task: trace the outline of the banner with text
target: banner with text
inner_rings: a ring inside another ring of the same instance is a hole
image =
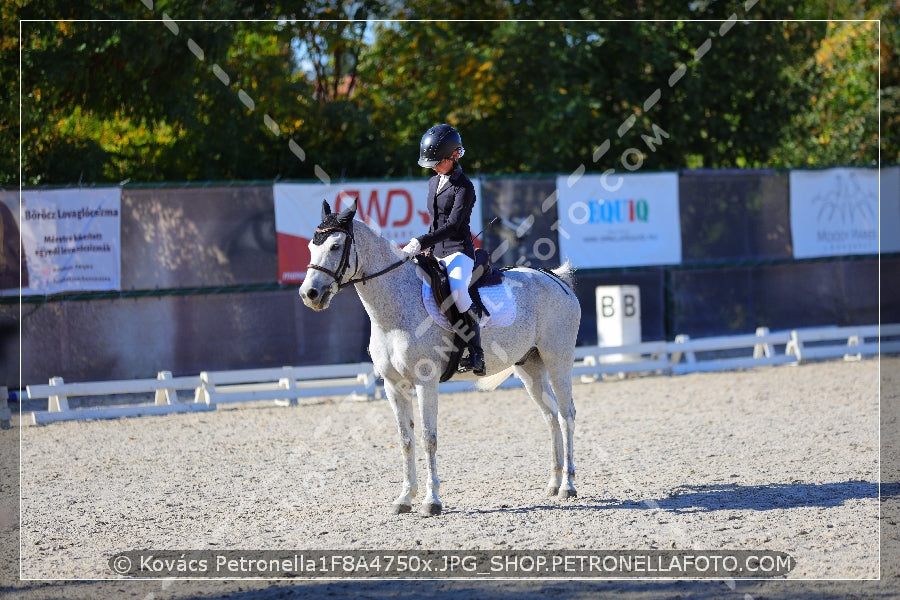
[[[557,178],[559,226],[559,245],[563,259],[568,258],[576,268],[600,268],[676,264],[681,262],[681,237],[679,211],[678,175],[674,173],[587,175],[574,180],[571,176]]]
[[[790,171],[790,219],[794,258],[806,258],[855,254],[878,254],[878,171],[874,169],[846,168],[838,168],[818,171]]]
[[[387,238],[402,246],[412,238],[426,233],[431,223],[427,207],[428,179],[412,181],[370,182],[345,182],[338,184],[275,184],[273,188],[278,251],[278,278],[280,283],[298,283],[304,280],[310,259],[308,245],[316,227],[321,221],[322,200],[327,200],[333,211],[338,212],[355,200],[357,204],[357,219],[363,220]],[[482,229],[480,201],[475,204],[469,227],[474,235]],[[480,200],[480,183],[476,178],[473,182],[477,196]]]
[[[21,236],[23,248],[23,268],[27,268],[27,286],[23,282],[22,295],[45,294],[75,291],[104,291],[120,289],[121,265],[121,188],[106,188],[39,190],[23,191],[21,195]]]

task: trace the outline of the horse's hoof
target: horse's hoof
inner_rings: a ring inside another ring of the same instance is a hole
[[[549,496],[556,496],[559,492],[559,488],[557,487],[548,487],[547,490]]]
[[[422,506],[421,513],[422,517],[436,516],[441,514],[442,510],[442,504],[426,504]]]
[[[561,489],[559,492],[559,497],[563,499],[568,499],[577,498],[577,491],[574,489]]]
[[[412,510],[412,506],[408,504],[392,504],[392,514],[401,514],[410,513]]]

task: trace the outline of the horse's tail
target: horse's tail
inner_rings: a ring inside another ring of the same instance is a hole
[[[513,374],[514,366],[511,366],[498,373],[478,378],[475,384],[476,389],[483,391],[491,391],[495,389]]]
[[[570,260],[568,259],[558,267],[551,271],[571,289],[575,289],[575,269],[572,265]]]

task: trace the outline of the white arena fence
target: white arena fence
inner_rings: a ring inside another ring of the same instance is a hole
[[[371,363],[203,372],[196,376],[173,377],[171,372],[163,371],[154,379],[67,383],[57,376],[46,385],[29,385],[26,389],[28,399],[47,399],[47,411],[31,411],[21,419],[24,424],[40,424],[66,420],[101,419],[215,410],[219,404],[268,400],[283,405],[297,405],[300,398],[337,396],[362,400],[383,398],[383,391]],[[586,346],[577,348],[573,375],[587,384],[602,376],[637,373],[682,374],[696,372],[751,368],[768,365],[797,364],[812,360],[833,359],[858,360],[865,356],[900,353],[900,324],[841,327],[834,326],[773,332],[761,327],[753,334],[690,339],[687,335],[678,335],[674,341],[652,341],[614,347]],[[108,398],[127,394],[154,394],[154,404],[116,404]],[[83,408],[69,408],[69,397],[102,397],[105,405]],[[441,393],[474,390],[473,381],[451,381],[440,384]],[[5,404],[7,394],[1,393],[0,419],[8,428],[10,416]],[[193,392],[193,401],[179,401],[178,392]],[[522,386],[517,378],[511,377],[501,387]]]

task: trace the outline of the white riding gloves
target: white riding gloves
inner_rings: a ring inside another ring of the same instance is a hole
[[[410,256],[416,255],[421,249],[421,244],[419,240],[413,237],[408,244],[402,249],[404,253]]]

